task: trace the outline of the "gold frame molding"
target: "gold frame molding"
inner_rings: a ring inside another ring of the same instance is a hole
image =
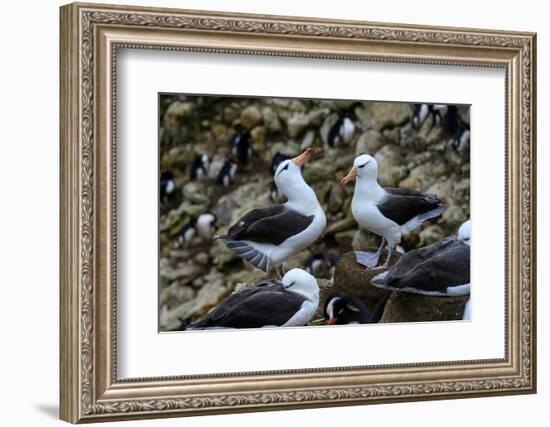
[[[97,421],[376,403],[528,393],[536,391],[536,335],[535,326],[536,257],[535,106],[536,37],[534,33],[329,20],[76,3],[61,7],[60,68],[61,201],[60,206],[60,418],[73,423]],[[364,61],[380,61],[504,68],[506,75],[506,113],[506,249],[506,296],[505,355],[504,359],[286,371],[183,377],[116,380],[116,182],[115,132],[116,128],[116,51],[121,47],[287,56]]]

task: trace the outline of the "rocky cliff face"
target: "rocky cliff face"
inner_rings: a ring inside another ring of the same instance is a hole
[[[457,227],[470,216],[469,148],[457,149],[449,142],[450,138],[438,123],[432,129],[429,117],[417,131],[410,123],[413,105],[397,103],[259,98],[206,97],[166,95],[160,98],[160,170],[174,173],[175,190],[172,196],[160,203],[160,330],[173,330],[182,322],[198,319],[242,283],[256,280],[266,275],[252,268],[233,255],[222,243],[194,236],[186,245],[178,245],[178,236],[183,226],[207,210],[217,215],[217,234],[221,234],[236,220],[248,210],[273,204],[270,195],[272,179],[268,167],[277,152],[293,157],[309,146],[321,147],[323,151],[307,163],[303,171],[304,178],[314,189],[327,214],[327,228],[323,237],[308,250],[297,255],[285,264],[286,269],[303,265],[309,255],[316,253],[337,257],[352,250],[378,245],[378,237],[360,230],[351,216],[350,207],[353,185],[343,190],[337,183],[349,170],[356,155],[363,153],[373,154],[379,163],[380,185],[404,187],[437,194],[445,202],[446,210],[442,217],[431,221],[405,239],[404,244],[409,248],[424,246],[456,232]],[[234,183],[226,187],[215,185],[216,177],[230,154],[229,142],[238,124],[249,131],[253,154],[247,164],[238,164]],[[331,147],[330,132],[337,120],[344,115],[351,117],[356,128],[350,140]],[[190,180],[190,167],[197,154],[207,154],[210,159],[207,178]],[[323,283],[348,292],[368,292],[358,286],[351,289],[343,286],[349,280],[344,267],[341,263],[331,282]],[[469,123],[469,108],[459,107],[460,117]],[[327,279],[333,278],[328,268],[320,274]]]

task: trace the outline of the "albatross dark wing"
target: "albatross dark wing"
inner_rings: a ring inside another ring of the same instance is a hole
[[[256,328],[266,326],[280,326],[287,322],[300,308],[305,300],[305,297],[293,292],[286,291],[280,281],[269,281],[233,294],[228,297],[212,310],[207,315],[203,320],[191,325],[189,329],[196,329],[222,327],[231,328]]]
[[[384,189],[387,193],[387,197],[377,206],[382,214],[396,223],[402,225],[414,218],[420,215],[429,213],[434,210],[434,216],[440,214],[439,210],[443,208],[441,201],[436,195],[430,194],[425,194],[412,190],[399,188],[385,187]]]
[[[428,291],[446,293],[447,287],[470,283],[470,247],[456,238],[447,238],[437,243],[409,252],[402,256],[385,278],[384,285],[399,289],[406,287]]]
[[[298,234],[307,228],[313,220],[314,216],[305,216],[291,210],[287,209],[282,205],[279,205],[270,207],[252,210],[241,218],[237,223],[230,228],[226,236],[222,237],[234,240],[248,240],[260,243],[268,243],[276,245],[280,244],[292,236]]]

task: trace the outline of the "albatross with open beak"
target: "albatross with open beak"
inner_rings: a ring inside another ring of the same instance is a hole
[[[316,150],[310,147],[298,156],[292,159],[285,160],[279,164],[275,172],[275,183],[287,199],[286,203],[250,211],[230,227],[226,235],[217,237],[239,256],[258,268],[268,273],[270,267],[278,267],[278,274],[282,277],[284,273],[282,266],[286,259],[306,248],[316,241],[324,230],[326,225],[326,217],[314,191],[304,180],[301,173],[301,168]]]
[[[409,189],[381,187],[378,183],[378,168],[377,161],[370,155],[364,154],[357,157],[351,170],[340,182],[343,187],[352,180],[356,180],[355,188],[352,200],[352,213],[359,226],[372,232],[382,237],[382,242],[376,252],[356,252],[357,261],[368,268],[372,268],[378,265],[381,253],[387,242],[388,254],[384,264],[377,268],[386,268],[389,264],[395,246],[399,244],[403,235],[408,234],[427,220],[441,215],[444,209],[438,197],[430,194],[425,194]]]

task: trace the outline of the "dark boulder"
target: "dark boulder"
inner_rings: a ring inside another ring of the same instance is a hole
[[[385,270],[382,269],[370,270],[357,263],[354,252],[348,252],[341,256],[335,268],[334,277],[332,286],[320,290],[320,306],[317,314],[321,317],[325,301],[328,296],[333,293],[340,293],[348,295],[353,295],[361,300],[365,305],[368,311],[371,313],[376,305],[387,292],[372,285],[371,284],[371,279]],[[397,261],[399,255],[394,253],[390,263],[390,267]],[[386,251],[382,255],[382,261],[385,261]]]
[[[427,296],[403,292],[394,292],[390,297],[386,306],[380,323],[406,322],[448,321],[451,320],[461,320],[466,302],[470,296],[452,297],[445,297]]]

